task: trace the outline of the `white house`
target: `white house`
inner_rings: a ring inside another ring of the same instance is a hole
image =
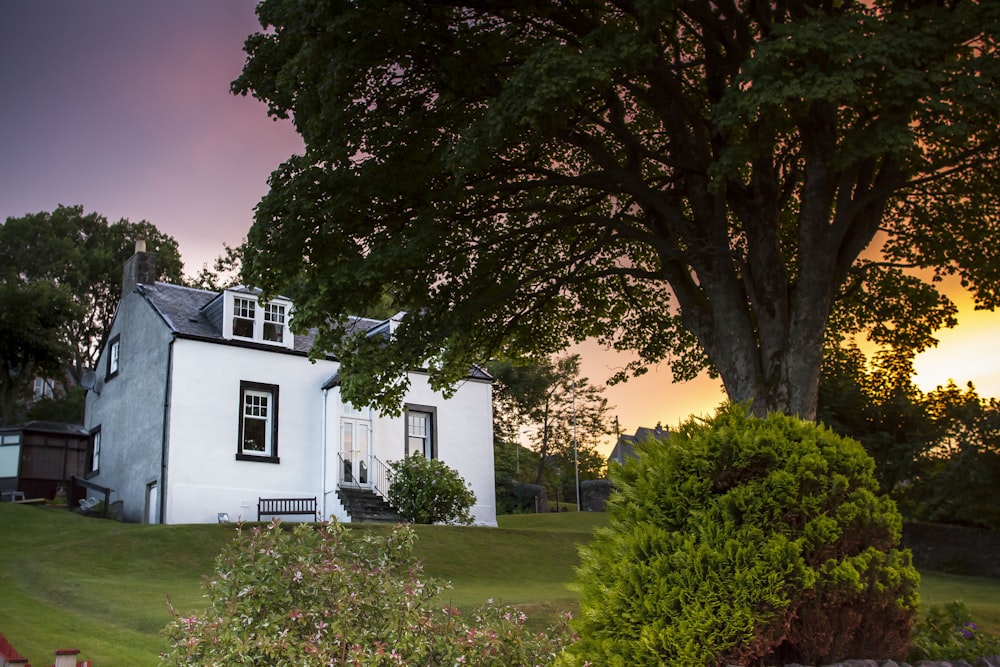
[[[122,297],[87,396],[85,425],[90,434],[87,465],[89,482],[114,489],[114,497],[122,501],[125,520],[153,523],[214,523],[223,513],[233,520],[256,520],[259,498],[317,498],[316,513],[348,522],[352,519],[337,490],[352,488],[385,493],[384,464],[414,453],[441,459],[469,482],[478,500],[472,511],[476,524],[496,525],[492,424],[492,377],[475,366],[453,396],[447,399],[430,389],[425,372],[412,371],[403,416],[390,418],[372,409],[356,410],[340,400],[337,360],[327,357],[312,363],[308,358],[312,337],[293,335],[289,328],[293,304],[282,297],[262,304],[255,291],[242,288],[214,292],[155,282],[155,257],[139,249],[125,266]],[[391,330],[396,322],[357,318],[353,323],[367,331]]]

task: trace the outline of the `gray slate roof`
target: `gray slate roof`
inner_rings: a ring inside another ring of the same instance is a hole
[[[152,285],[140,284],[137,289],[162,317],[171,330],[182,336],[223,343],[257,347],[254,343],[236,342],[224,339],[221,329],[206,316],[206,307],[216,299],[221,297],[223,293],[159,282]],[[311,331],[305,335],[295,335],[293,341],[294,351],[306,354],[311,350],[316,331]],[[380,320],[356,317],[351,319],[352,330],[359,328],[366,330],[380,324]],[[235,288],[235,290],[259,295],[259,291],[245,288]],[[275,352],[281,349],[270,346],[261,346]]]
[[[154,284],[138,284],[137,290],[161,316],[172,331],[181,336],[227,344],[264,349],[270,351],[283,351],[283,348],[243,341],[233,341],[225,339],[221,330],[205,313],[209,305],[224,293],[175,285],[161,281]],[[349,323],[351,331],[368,331],[382,324],[384,320],[359,317],[351,317]],[[305,335],[295,335],[293,343],[295,352],[306,354],[311,350],[315,336],[315,330]],[[473,365],[469,372],[468,378],[492,381],[492,376],[480,367]],[[324,388],[336,385],[340,377],[336,374],[325,383]],[[259,295],[260,290],[238,287],[233,290]]]
[[[659,439],[667,435],[668,430],[660,424],[653,428],[643,427],[639,427],[634,435],[620,435],[614,448],[608,458],[609,461],[615,461],[619,463],[623,463],[625,459],[636,457],[634,445],[650,439]]]

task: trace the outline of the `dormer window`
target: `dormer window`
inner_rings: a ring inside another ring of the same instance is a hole
[[[283,342],[284,331],[286,320],[286,309],[285,305],[271,302],[265,305],[264,310],[264,315],[263,336],[264,340],[279,343]]]
[[[233,336],[253,339],[254,335],[255,312],[256,301],[248,298],[234,297],[234,308],[232,326],[232,332]]]
[[[239,339],[275,345],[291,349],[293,340],[289,327],[291,315],[291,303],[280,297],[267,303],[259,302],[255,294],[234,290],[225,292],[224,306],[226,315],[223,319],[223,336],[228,339]]]

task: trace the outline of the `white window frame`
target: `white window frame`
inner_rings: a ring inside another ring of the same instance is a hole
[[[279,463],[278,448],[279,389],[277,385],[246,381],[240,381],[240,392],[238,437],[236,459],[243,461],[258,461]],[[246,433],[249,423],[264,421],[264,449],[246,449]],[[262,406],[264,410],[264,415],[255,414]],[[264,400],[263,406],[259,401]],[[257,401],[256,405],[251,401]]]
[[[266,342],[281,344],[284,342],[284,332],[287,322],[287,305],[282,303],[272,302],[263,305],[263,314],[262,339]],[[269,325],[276,325],[276,337],[272,338],[268,335]]]
[[[438,459],[438,451],[437,432],[438,428],[436,407],[430,406],[406,404],[404,413],[405,451],[406,456],[418,454],[430,459]],[[417,419],[421,420],[424,429],[424,433],[414,432],[412,428],[416,423]],[[420,447],[412,446],[418,443]]]
[[[86,477],[90,477],[98,474],[100,470],[100,463],[102,443],[102,431],[101,426],[98,426],[90,432],[90,440],[87,451],[88,456]]]
[[[257,304],[256,299],[244,296],[234,296],[232,301],[233,305],[233,311],[230,323],[233,337],[237,338],[256,339],[256,324]],[[247,336],[241,333],[237,333],[237,321],[244,323],[249,322],[251,335]]]
[[[111,379],[118,375],[120,366],[120,335],[117,335],[111,339],[108,348],[108,361],[106,371],[106,381]]]
[[[293,349],[294,340],[290,328],[292,304],[284,299],[276,299],[266,303],[260,302],[255,295],[241,292],[227,292],[225,296],[223,334],[224,338],[229,339],[250,341]],[[252,335],[245,335],[248,329],[252,330]],[[237,333],[241,328],[241,323],[243,333]]]

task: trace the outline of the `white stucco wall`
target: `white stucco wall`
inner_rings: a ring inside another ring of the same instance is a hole
[[[216,522],[218,513],[227,512],[232,520],[256,520],[258,497],[311,497],[320,495],[320,465],[322,454],[322,383],[337,369],[333,362],[320,361],[314,364],[303,356],[181,339],[175,342],[168,456],[166,514],[168,523]],[[277,453],[280,462],[236,460],[241,413],[240,381],[279,385]]]
[[[487,381],[469,380],[463,382],[453,396],[447,400],[439,393],[430,388],[426,374],[410,373],[410,387],[405,403],[436,408],[435,434],[438,458],[454,469],[471,485],[477,500],[472,511],[474,522],[479,525],[496,526],[495,482],[493,448],[491,384]],[[405,436],[405,418],[378,417],[376,421],[374,440],[376,455],[384,461],[401,459]]]
[[[228,514],[231,520],[255,520],[258,497],[317,497],[322,514],[348,519],[335,495],[338,478],[340,422],[342,416],[367,416],[369,410],[359,413],[341,404],[336,387],[326,394],[325,418],[323,383],[336,371],[337,362],[319,361],[315,364],[300,355],[208,343],[196,340],[177,339],[174,346],[167,461],[165,521],[169,523],[215,522],[220,511]],[[491,384],[483,381],[466,381],[449,400],[429,388],[425,374],[413,373],[407,403],[436,407],[437,421],[435,425],[438,456],[471,483],[478,501],[472,512],[477,524],[496,526],[492,440]],[[277,463],[236,460],[240,405],[240,380],[279,386]],[[372,415],[372,441],[375,455],[383,461],[402,459],[405,440],[404,419]]]

